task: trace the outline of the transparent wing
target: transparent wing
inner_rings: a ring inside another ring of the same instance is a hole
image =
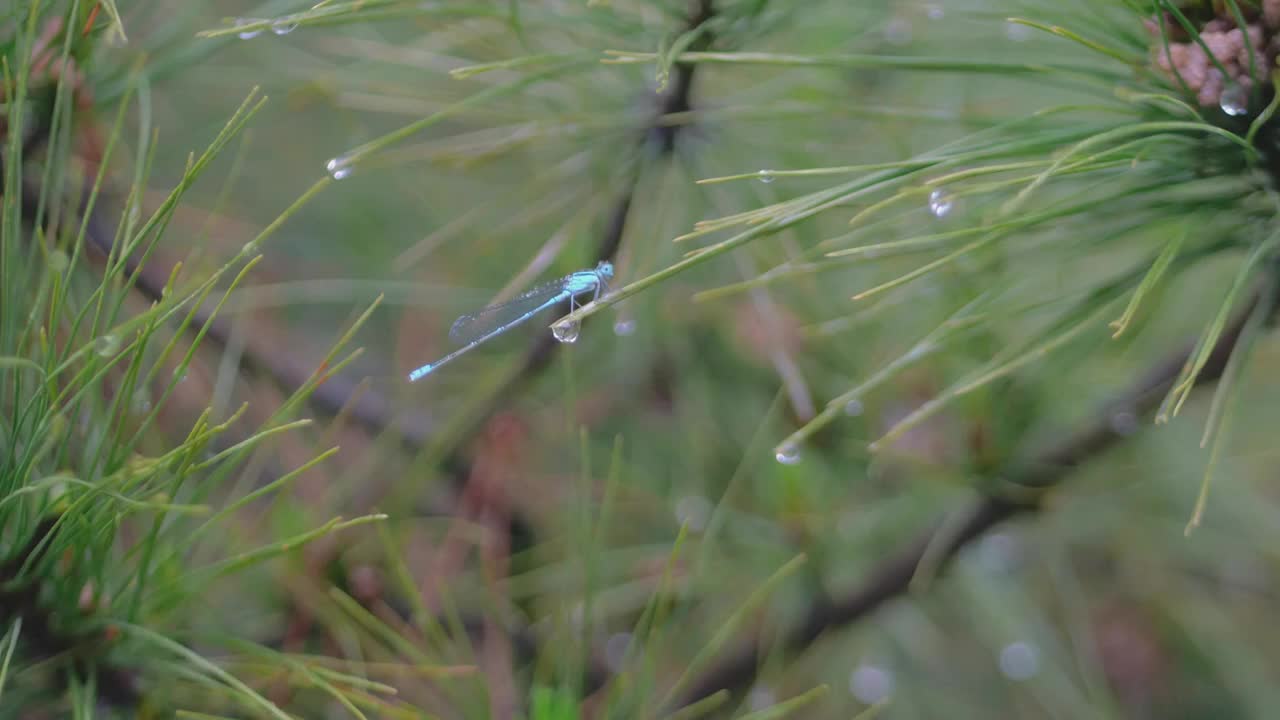
[[[501,327],[518,324],[528,319],[540,308],[565,292],[565,279],[563,278],[533,288],[509,301],[484,308],[474,313],[463,315],[456,320],[450,330],[449,337],[460,344],[466,344],[485,336]]]

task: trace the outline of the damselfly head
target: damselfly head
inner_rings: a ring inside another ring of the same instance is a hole
[[[600,261],[598,264],[595,272],[605,279],[612,279],[614,273],[614,269],[612,263],[608,261]]]

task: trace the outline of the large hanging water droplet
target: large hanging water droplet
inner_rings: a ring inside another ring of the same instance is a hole
[[[799,449],[795,444],[787,444],[777,449],[775,455],[775,459],[780,463],[784,465],[796,465],[801,461],[801,457]]]
[[[576,321],[569,322],[559,322],[552,326],[552,333],[554,338],[561,343],[575,343],[580,335],[581,323]]]
[[[100,357],[110,357],[115,355],[120,349],[120,340],[118,336],[112,334],[108,334],[96,338],[94,342],[94,350]]]
[[[326,164],[326,170],[334,180],[340,180],[349,176],[352,171],[352,162],[349,155],[342,155],[331,159]]]
[[[292,22],[276,21],[271,26],[272,33],[278,36],[286,35],[296,29],[300,25],[296,22]]]
[[[950,214],[955,208],[955,197],[941,188],[936,188],[929,194],[928,205],[929,211],[937,218],[944,218]]]
[[[236,27],[241,27],[264,22],[262,19],[248,18],[237,18],[234,23]],[[243,40],[251,39],[261,34],[264,30],[260,29],[247,30],[239,32],[238,37]]]
[[[1241,116],[1248,112],[1249,100],[1248,92],[1241,84],[1233,83],[1222,92],[1219,104],[1224,113],[1231,116]]]
[[[770,169],[762,169],[757,172],[757,179],[761,182],[766,184],[771,183],[776,179],[774,171]]]

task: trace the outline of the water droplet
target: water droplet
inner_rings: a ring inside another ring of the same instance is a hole
[[[294,30],[298,27],[298,23],[294,22],[276,21],[271,26],[272,33],[278,36],[286,35]]]
[[[952,212],[955,206],[955,198],[951,194],[940,188],[936,188],[929,194],[928,205],[929,211],[937,218],[944,218]]]
[[[580,322],[574,321],[569,322],[559,322],[552,326],[552,333],[554,338],[561,343],[575,343],[579,337],[581,326]]]
[[[628,650],[634,641],[632,633],[620,632],[612,635],[607,639],[604,648],[605,665],[615,673],[620,673],[623,669]]]
[[[757,172],[757,179],[761,182],[766,184],[771,183],[776,179],[774,171],[769,169],[762,169]]]
[[[999,656],[999,665],[1003,674],[1013,680],[1026,680],[1035,676],[1039,669],[1039,654],[1037,648],[1029,643],[1020,641],[1009,644],[1002,649]]]
[[[1249,101],[1248,92],[1243,86],[1237,83],[1233,83],[1222,92],[1219,104],[1224,113],[1231,116],[1241,116],[1248,112]]]
[[[234,26],[239,27],[265,22],[261,19],[249,18],[237,18]],[[262,33],[262,29],[241,31],[237,36],[243,40],[247,40],[256,37]]]
[[[349,176],[352,171],[352,161],[349,155],[343,155],[330,159],[326,164],[326,170],[334,180],[340,180]]]
[[[708,499],[699,495],[692,495],[681,498],[676,504],[674,513],[678,522],[693,532],[699,533],[705,530],[714,507]]]
[[[777,449],[775,455],[775,459],[780,463],[784,465],[796,465],[801,461],[801,457],[799,449],[795,444],[787,444]]]
[[[1117,434],[1123,436],[1128,436],[1132,435],[1138,431],[1139,427],[1138,419],[1133,412],[1125,410],[1114,413],[1110,418],[1110,425],[1112,430]]]
[[[864,411],[864,406],[859,400],[855,399],[847,402],[844,408],[844,412],[846,416],[855,417],[860,416]]]
[[[48,255],[48,265],[51,271],[55,273],[61,273],[66,271],[70,263],[70,259],[66,253],[59,250],[55,250]]]
[[[175,367],[172,372],[172,376],[177,383],[181,383],[186,382],[188,375],[186,368],[182,367]]]
[[[617,336],[629,336],[635,333],[636,328],[636,324],[634,320],[618,320],[614,326],[614,331]]]
[[[865,704],[872,705],[883,701],[892,693],[894,684],[893,675],[887,670],[876,665],[862,664],[855,668],[850,675],[849,684],[850,692],[856,699]]]
[[[940,20],[946,15],[941,5],[935,4],[931,4],[926,7],[926,15],[931,20]]]
[[[94,351],[100,356],[105,358],[113,356],[120,350],[120,340],[116,335],[108,334],[96,338],[94,342]]]
[[[1031,27],[1020,23],[1008,22],[1006,25],[1006,37],[1015,42],[1024,42],[1031,36]]]
[[[257,242],[252,240],[245,243],[242,248],[241,254],[248,256],[256,255],[259,251],[259,246]]]

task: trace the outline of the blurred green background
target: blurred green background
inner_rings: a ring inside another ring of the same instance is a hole
[[[547,344],[551,312],[410,385],[404,373],[453,349],[446,333],[456,316],[596,262],[624,205],[614,287],[626,287],[729,235],[724,232],[674,241],[699,223],[819,192],[858,174],[787,176],[780,171],[899,162],[1000,125],[1011,143],[1024,120],[1049,107],[1076,107],[1056,128],[1112,120],[1119,85],[1103,73],[1018,73],[1016,64],[1059,63],[1143,76],[1082,46],[1006,18],[1075,23],[1076,32],[1148,42],[1142,10],[1125,3],[718,1],[707,34],[681,37],[699,6],[679,0],[393,3],[119,2],[127,43],[100,43],[85,78],[99,105],[79,122],[108,124],[121,88],[136,82],[119,164],[108,176],[104,214],[119,218],[143,127],[158,133],[141,209],[152,212],[255,85],[271,100],[189,190],[147,266],[162,279],[177,261],[198,275],[232,258],[326,174],[326,162],[437,112],[440,120],[350,166],[260,245],[264,258],[226,303],[230,343],[205,343],[164,423],[178,441],[206,405],[221,419],[248,398],[250,419],[265,419],[371,301],[385,298],[354,340],[367,351],[326,386],[348,409],[311,406],[317,424],[258,449],[221,494],[224,504],[334,444],[343,449],[273,500],[251,504],[219,543],[227,555],[304,531],[336,515],[388,514],[383,522],[325,538],[274,563],[220,580],[173,628],[231,634],[287,652],[406,667],[378,678],[400,694],[369,717],[662,717],[668,692],[676,696],[757,637],[768,647],[719,713],[782,717],[788,700],[825,685],[792,716],[924,718],[1267,718],[1277,698],[1276,578],[1272,368],[1280,348],[1262,333],[1240,378],[1203,525],[1184,536],[1211,454],[1200,446],[1213,392],[1197,392],[1173,422],[1154,426],[1141,410],[1109,409],[1117,447],[1087,459],[1025,514],[969,542],[946,569],[923,566],[907,591],[797,647],[774,642],[853,590],[931,527],[1001,488],[1005,473],[1093,420],[1095,410],[1200,333],[1215,313],[1243,254],[1214,254],[1167,278],[1132,330],[1114,340],[1107,329],[1124,300],[1088,331],[949,406],[875,452],[867,446],[921,405],[1054,321],[1089,291],[1160,249],[1174,231],[1212,237],[1217,219],[1199,225],[1154,200],[1133,216],[1102,208],[1036,227],[1012,243],[863,301],[850,296],[912,271],[939,254],[889,253],[814,269],[814,247],[854,231],[849,220],[879,198],[851,201],[681,272],[587,318],[576,344]],[[828,63],[697,64],[684,113],[654,119],[683,69],[663,81],[653,61],[613,65],[608,50],[661,54],[684,41],[728,52],[956,59],[955,69]],[[946,197],[955,207],[938,213],[922,191],[840,247],[891,242],[985,223],[1007,194]],[[777,446],[830,402],[897,360],[962,306],[987,292],[981,323],[844,407],[836,420],[781,456]],[[304,22],[282,34],[196,36],[234,22],[351,6],[340,22]],[[299,717],[350,717],[335,700],[307,690],[268,695]],[[1109,189],[1086,180],[1045,189],[1055,202]],[[451,70],[524,57],[530,63],[455,78]],[[716,293],[786,263],[798,270],[768,282]],[[198,710],[178,689],[146,688],[167,703]],[[759,177],[710,185],[696,180],[738,174]],[[1004,69],[961,68],[990,60]]]

